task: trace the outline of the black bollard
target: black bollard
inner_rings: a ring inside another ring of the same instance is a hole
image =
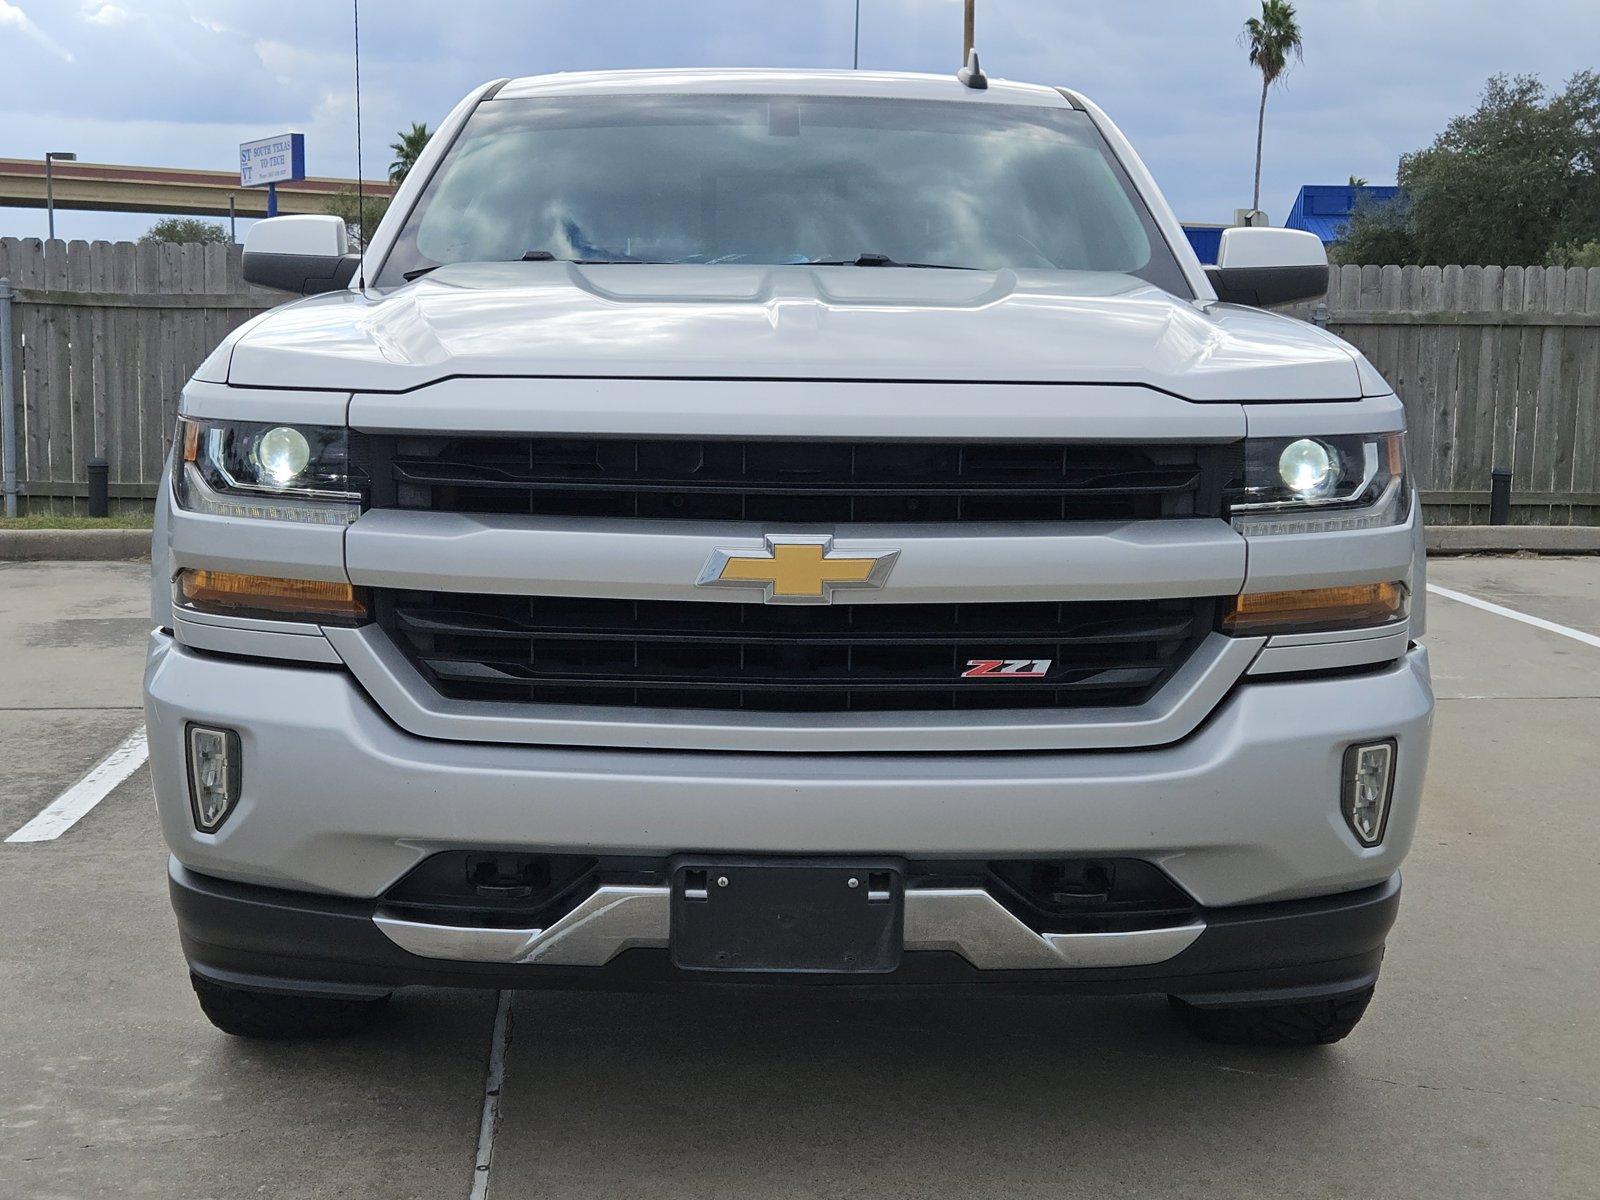
[[[1512,471],[1507,468],[1493,468],[1492,473],[1490,508],[1490,525],[1506,525],[1510,523],[1510,507],[1512,483]]]
[[[108,477],[108,463],[103,458],[93,458],[87,464],[88,494],[88,516],[103,518],[109,516]]]

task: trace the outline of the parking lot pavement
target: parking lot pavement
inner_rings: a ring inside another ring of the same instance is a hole
[[[521,993],[514,999],[490,1200],[535,1197],[1063,1196],[1600,1197],[1600,1042],[1593,1016],[1600,985],[1600,737],[1600,647],[1435,594],[1428,632],[1440,702],[1426,802],[1383,981],[1367,1022],[1345,1044],[1304,1054],[1217,1048],[1189,1040],[1157,1000],[893,996]],[[496,996],[425,990],[401,995],[386,1023],[350,1041],[280,1047],[229,1040],[202,1021],[189,993],[164,893],[163,856],[146,774],[139,770],[53,840],[0,845],[0,1014],[0,1197],[467,1197],[472,1186]],[[9,837],[137,729],[145,578],[137,565],[0,565],[0,752],[6,765],[0,831]],[[1580,632],[1600,632],[1600,560],[1462,559],[1434,563],[1436,584]]]

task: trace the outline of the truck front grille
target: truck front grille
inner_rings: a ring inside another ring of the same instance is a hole
[[[1160,444],[980,443],[598,438],[462,435],[357,435],[352,453],[371,481],[369,507],[464,513],[655,519],[745,520],[780,523],[1121,520],[1220,515],[1221,494],[1233,472],[1237,447]]]
[[[746,603],[535,597],[387,590],[373,594],[379,624],[441,695],[460,700],[678,709],[717,709],[773,712],[922,711],[992,709],[1062,709],[1140,704],[1165,682],[1212,627],[1216,601],[1210,599],[976,604],[781,606]]]

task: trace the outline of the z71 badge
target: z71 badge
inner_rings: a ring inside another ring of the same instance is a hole
[[[983,678],[988,677],[1014,679],[1024,678],[1035,679],[1047,676],[1054,661],[1047,659],[1016,660],[969,660],[961,678]]]

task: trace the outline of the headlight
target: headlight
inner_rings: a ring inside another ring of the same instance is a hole
[[[226,422],[180,418],[178,426],[179,457],[174,470],[174,488],[180,508],[212,515],[342,525],[353,521],[360,513],[360,482],[352,477],[348,457],[348,440],[345,428],[244,422]]]
[[[1341,471],[1337,451],[1332,447],[1315,439],[1303,438],[1289,444],[1278,457],[1279,478],[1283,486],[1301,500],[1320,499],[1330,494],[1340,481]]]
[[[1245,444],[1243,478],[1229,495],[1232,526],[1247,536],[1360,530],[1403,524],[1409,517],[1411,500],[1403,433],[1247,440]]]

